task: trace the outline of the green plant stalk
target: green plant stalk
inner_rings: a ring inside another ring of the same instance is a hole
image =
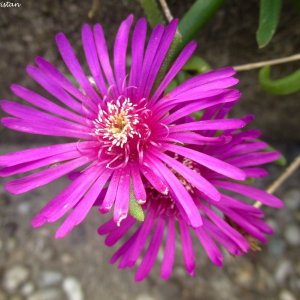
[[[189,71],[194,72],[198,74],[201,74],[209,71],[212,69],[210,65],[203,59],[201,57],[197,56],[193,55],[184,66],[183,69],[185,71]]]
[[[271,69],[270,66],[265,66],[267,67],[262,68],[259,73],[259,81],[262,88],[264,90],[272,94],[277,95],[287,95],[293,93],[294,93],[300,90],[300,69],[285,77],[280,79],[275,80],[271,80],[270,77],[270,73]]]
[[[179,51],[195,36],[214,15],[216,12],[224,2],[224,0],[197,0],[187,12],[181,20],[179,24],[179,30],[182,35],[182,40],[181,47],[177,50]]]
[[[159,7],[156,0],[138,0],[138,1],[142,7],[147,18],[147,20],[152,28],[156,26],[158,24],[165,24],[165,20]]]

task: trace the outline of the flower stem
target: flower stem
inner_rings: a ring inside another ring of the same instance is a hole
[[[165,21],[162,14],[160,9],[156,0],[138,0],[143,9],[149,23],[152,28],[156,26],[156,25],[160,23],[164,25]]]
[[[293,161],[279,177],[268,187],[266,191],[271,194],[275,192],[291,175],[295,172],[300,165],[300,155],[298,155]],[[258,201],[256,202],[255,202],[253,206],[258,208],[262,206],[262,203]]]
[[[88,13],[88,17],[89,19],[93,19],[97,12],[100,7],[100,0],[93,0],[92,2],[92,6],[89,12]]]
[[[165,16],[169,23],[170,22],[173,20],[173,16],[170,10],[166,1],[167,0],[159,0],[161,6]]]
[[[294,61],[300,60],[300,53],[298,54],[297,54],[290,56],[277,59],[265,61],[254,63],[246,64],[237,66],[233,66],[236,71],[246,71],[254,69],[259,68],[266,66],[276,65],[277,64],[281,64]]]

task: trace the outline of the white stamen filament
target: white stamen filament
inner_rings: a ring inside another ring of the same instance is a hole
[[[139,114],[135,113],[136,107],[137,105],[132,103],[129,98],[126,98],[122,104],[118,98],[115,103],[107,102],[107,112],[99,107],[99,111],[97,119],[93,121],[95,126],[94,135],[103,137],[103,139],[108,139],[111,145],[107,150],[111,151],[113,146],[117,146],[123,148],[126,143],[128,142],[128,138],[132,138],[136,135],[140,136],[140,134],[135,128],[136,125],[139,124]]]

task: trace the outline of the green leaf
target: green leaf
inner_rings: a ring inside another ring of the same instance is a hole
[[[185,71],[190,71],[195,73],[200,74],[207,72],[212,69],[210,65],[203,59],[198,56],[192,56],[182,69]]]
[[[262,48],[266,46],[271,40],[276,30],[279,21],[282,4],[282,0],[260,0],[259,22],[259,26],[257,31],[256,34],[256,38],[259,48]]]
[[[156,26],[158,24],[165,24],[165,20],[164,19],[161,11],[159,8],[156,0],[138,0],[143,9],[149,23],[152,28]]]
[[[134,195],[133,192],[132,186],[131,185],[130,196],[129,211],[130,215],[136,219],[137,220],[143,222],[144,220],[144,213],[142,207],[138,204]]]
[[[294,0],[293,3],[296,10],[299,15],[300,13],[300,0]]]
[[[287,159],[281,154],[280,158],[276,161],[275,162],[277,165],[282,166],[286,166],[287,162]]]
[[[168,86],[165,91],[165,93],[169,93],[171,91],[179,84],[177,80],[178,79],[173,79]]]
[[[268,92],[275,95],[287,95],[293,93],[294,93],[300,90],[300,69],[299,69],[291,74],[283,78],[275,80],[270,79],[270,70],[271,72],[270,66],[265,66],[267,67],[262,68],[259,73],[259,81],[262,88],[263,89]]]
[[[287,163],[287,161],[285,157],[282,153],[280,153],[281,155],[279,159],[273,162],[276,164],[280,166],[285,166]],[[269,146],[264,149],[262,150],[266,152],[272,151],[276,151],[279,152],[278,150],[273,147],[269,145],[267,145]]]
[[[243,181],[243,184],[249,185],[253,185],[255,182],[255,178],[247,178],[247,179]],[[238,181],[237,181],[238,183],[240,182]]]
[[[74,85],[78,87],[79,87],[79,85],[73,75],[69,74],[66,75],[66,76],[69,81]]]
[[[179,24],[179,30],[182,35],[182,40],[181,49],[197,34],[199,30],[203,28],[206,23],[211,19],[219,8],[223,4],[224,0],[197,0],[186,13],[183,17]]]
[[[202,110],[192,113],[192,115],[197,121],[201,119],[204,113],[204,112],[205,111]]]

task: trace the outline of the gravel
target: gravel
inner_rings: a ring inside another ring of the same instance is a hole
[[[61,282],[63,278],[63,275],[60,273],[56,271],[46,271],[42,273],[40,278],[39,279],[38,285],[41,287],[46,287],[50,286],[55,285]]]
[[[58,289],[50,288],[52,289],[43,289],[36,292],[30,296],[29,295],[28,300],[53,300],[64,299],[62,298],[63,296],[62,291]]]
[[[282,300],[296,300],[295,296],[289,291],[287,290],[283,290],[280,292],[279,299]]]
[[[21,265],[15,265],[10,268],[4,273],[3,282],[2,284],[4,289],[8,292],[13,292],[24,282],[25,282],[29,275],[29,271],[25,266]]]
[[[300,191],[297,189],[292,189],[288,191],[284,194],[283,199],[285,203],[287,208],[291,210],[299,210],[300,208]]]
[[[296,224],[290,224],[286,229],[284,233],[285,238],[290,246],[295,246],[295,247],[300,245],[300,230],[298,225]]]
[[[84,298],[83,293],[80,282],[75,278],[73,277],[68,277],[64,279],[63,284],[63,289],[68,297],[69,300],[83,300]]]
[[[289,275],[291,275],[293,271],[292,262],[288,260],[284,260],[280,261],[276,270],[275,271],[275,278],[276,282],[280,284],[284,284],[286,281]]]

